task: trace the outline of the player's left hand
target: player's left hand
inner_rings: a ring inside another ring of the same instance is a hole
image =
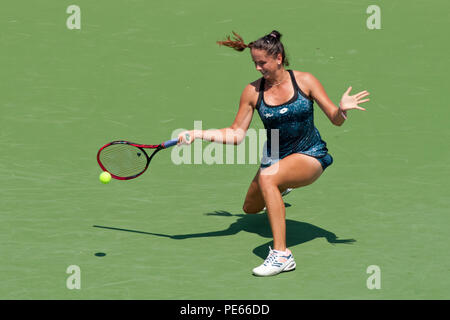
[[[341,110],[345,112],[348,110],[355,109],[366,111],[366,109],[359,106],[358,104],[364,103],[365,102],[370,101],[370,99],[366,99],[362,100],[364,98],[368,96],[369,94],[370,93],[365,90],[360,92],[354,95],[350,96],[349,94],[352,89],[351,85],[343,95],[342,97],[339,105]]]

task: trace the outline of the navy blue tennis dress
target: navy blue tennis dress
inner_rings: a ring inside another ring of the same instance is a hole
[[[302,153],[316,158],[321,164],[324,171],[334,160],[326,148],[326,144],[322,139],[318,130],[314,125],[313,112],[313,100],[308,97],[298,86],[292,70],[288,70],[294,89],[294,95],[291,100],[284,104],[275,106],[268,105],[264,100],[264,88],[265,78],[261,79],[259,95],[256,108],[267,132],[267,139],[261,163],[262,168],[268,167],[287,156],[294,153]],[[278,129],[278,148],[276,141],[272,141],[272,134],[276,140],[277,133],[271,130]]]

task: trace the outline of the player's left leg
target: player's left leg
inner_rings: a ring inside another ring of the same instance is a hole
[[[284,190],[287,188],[296,188],[309,185],[319,178],[323,171],[321,163],[315,158],[302,154],[292,154],[273,165],[267,168],[261,170],[257,176],[257,183],[267,208],[268,217],[273,236],[273,243],[274,249],[270,248],[269,254],[263,264],[258,267],[253,269],[254,274],[260,276],[268,276],[277,274],[284,271],[289,271],[295,269],[296,265],[292,253],[286,247],[286,232],[285,209],[280,190]]]
[[[245,198],[243,206],[243,211],[248,214],[255,214],[267,209],[265,203],[260,187],[258,183],[260,172],[260,168],[257,173],[253,179],[250,185]],[[292,191],[292,188],[284,188],[280,190],[281,195],[284,196],[288,194]]]
[[[323,172],[322,166],[318,160],[312,157],[302,154],[296,153],[290,155],[271,166],[261,170],[258,176],[258,185],[267,208],[268,216],[274,239],[274,250],[286,250],[285,212],[285,208],[280,191],[289,188],[296,188],[306,186],[317,180]]]

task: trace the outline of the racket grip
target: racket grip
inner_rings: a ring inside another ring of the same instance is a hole
[[[168,148],[173,146],[177,144],[178,140],[179,139],[171,139],[173,140],[169,140],[162,143],[162,145],[164,148]]]

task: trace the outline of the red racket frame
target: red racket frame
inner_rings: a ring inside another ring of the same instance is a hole
[[[118,141],[114,141],[107,144],[100,148],[97,154],[97,161],[102,170],[107,172],[110,173],[111,177],[118,180],[130,180],[138,177],[144,173],[147,169],[152,158],[157,152],[165,148],[164,143],[159,144],[157,145],[153,145],[139,144],[127,141],[119,140]],[[113,174],[106,169],[103,165],[100,160],[100,154],[103,149],[109,146],[115,144],[127,144],[138,148],[141,149],[147,158],[147,163],[145,168],[143,171],[136,175],[128,177],[120,177]],[[150,158],[147,153],[144,149],[157,149],[151,154]]]

